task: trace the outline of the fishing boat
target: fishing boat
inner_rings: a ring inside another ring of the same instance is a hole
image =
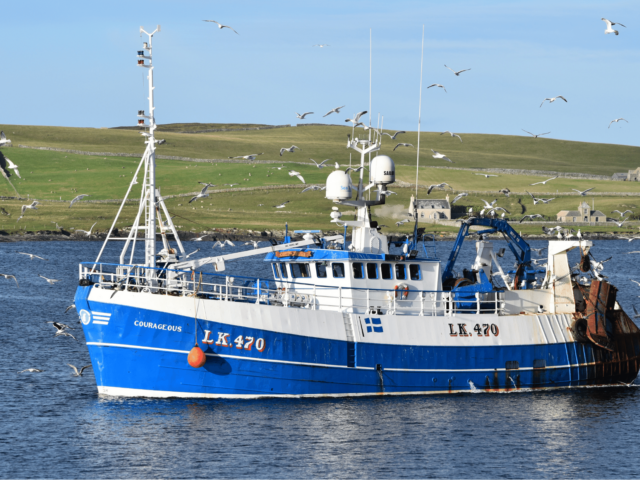
[[[395,182],[395,164],[389,156],[379,154],[383,137],[373,128],[364,140],[349,134],[346,147],[360,154],[360,169],[332,171],[325,183],[330,220],[343,230],[342,235],[324,236],[320,230],[294,232],[267,247],[189,260],[155,181],[155,130],[152,49],[153,34],[140,29],[149,39],[138,53],[138,65],[148,70],[149,112],[137,112],[147,148],[96,260],[80,264],[76,303],[100,395],[132,397],[252,398],[269,396],[302,397],[429,394],[481,391],[494,392],[629,384],[639,373],[640,332],[616,300],[616,289],[601,277],[581,281],[576,271],[589,272],[593,243],[582,239],[549,241],[546,266],[535,266],[529,244],[503,219],[481,216],[465,219],[447,261],[439,261],[432,241],[418,227],[415,201],[413,207],[414,233],[400,239],[385,236],[371,214],[371,207],[385,204],[389,186]],[[142,177],[137,216],[127,237],[115,236],[115,226],[141,171]],[[233,260],[250,257],[270,263],[271,278],[232,275]],[[516,261],[516,269],[504,271],[488,234],[501,233]],[[455,265],[464,240],[474,235],[476,254],[474,262],[459,272]],[[118,264],[101,262],[106,244],[124,241]],[[581,260],[578,266],[571,266],[567,252],[578,249]],[[135,248],[144,245],[144,263],[135,263]],[[340,208],[357,212],[353,220],[344,220]]]

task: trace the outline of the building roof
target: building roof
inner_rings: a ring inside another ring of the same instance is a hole
[[[451,209],[448,201],[444,199],[417,199],[417,209]]]
[[[558,212],[557,216],[567,217],[574,216],[581,216],[581,213],[578,211],[562,211]]]
[[[628,175],[628,173],[615,173],[612,175],[612,179],[615,180],[626,180]]]
[[[558,218],[559,217],[581,217],[581,214],[582,215],[580,211],[568,211],[564,210],[566,211],[561,211],[557,213]],[[592,217],[605,217],[607,216],[603,213],[597,210],[591,210],[589,214]]]

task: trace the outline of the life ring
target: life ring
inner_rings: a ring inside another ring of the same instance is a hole
[[[394,287],[395,294],[395,298],[398,298],[398,294],[399,290],[403,290],[401,292],[401,298],[403,299],[407,299],[409,291],[409,286],[405,284],[399,284]]]

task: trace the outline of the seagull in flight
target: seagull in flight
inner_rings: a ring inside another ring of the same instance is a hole
[[[429,195],[434,188],[443,189],[444,189],[445,186],[448,186],[448,184],[443,182],[444,183],[437,184],[433,184],[429,186],[427,194]]]
[[[255,160],[256,157],[265,153],[263,151],[262,153],[246,155],[242,156],[231,157],[227,157],[230,159],[234,159],[241,158],[247,160]]]
[[[323,48],[327,46],[331,46],[327,44],[315,44],[317,45],[312,45],[312,47],[316,47]]]
[[[13,163],[9,158],[5,157],[5,159],[7,162],[7,168],[14,170],[15,174],[19,177],[17,178],[22,178],[19,173],[18,168],[18,166]]]
[[[199,198],[202,198],[209,197],[209,195],[207,192],[208,188],[215,185],[199,182],[200,183],[206,185],[202,189],[200,193],[199,193],[191,199],[188,203],[191,203]]]
[[[446,89],[443,85],[435,83],[427,87],[428,90],[428,88],[437,87],[442,88],[445,92],[446,93],[447,93]]]
[[[459,74],[470,70],[472,69],[466,69],[458,71],[456,71],[452,69],[446,65],[443,65],[450,70],[457,76],[461,75]]]
[[[332,159],[326,159],[320,163],[317,163],[314,159],[310,158],[310,160],[314,163],[316,167],[320,169],[326,167],[325,162],[326,162]]]
[[[613,29],[612,26],[615,25],[619,25],[625,28],[627,27],[623,24],[612,22],[605,18],[600,19],[605,22],[607,26],[607,27],[604,32],[605,34],[614,33],[615,33],[616,37],[620,33],[618,31]]]
[[[32,261],[35,258],[43,260],[48,261],[48,260],[44,258],[37,255],[24,252],[18,252],[16,253],[21,254],[29,256]]]
[[[362,166],[360,167],[355,168],[351,167],[348,167],[345,171],[345,175],[346,175],[351,171],[357,172],[356,173],[360,171],[364,168],[367,168]]]
[[[484,176],[485,178],[494,177],[496,177],[500,175],[491,174],[477,173],[474,175]]]
[[[382,191],[381,194],[385,196],[389,196],[389,195],[393,194],[397,195],[397,193],[389,190],[385,190],[387,191]]]
[[[28,209],[32,209],[37,210],[36,206],[41,204],[38,201],[34,200],[31,205],[22,205],[22,208],[21,212],[23,216],[26,211]]]
[[[4,131],[0,131],[0,146],[5,145],[5,144],[10,142],[11,141],[6,138]]]
[[[346,119],[345,122],[350,122],[355,126],[356,126],[360,123],[359,121],[362,116],[363,115],[369,112],[365,111],[363,111],[356,114],[353,119]]]
[[[76,233],[80,232],[84,233],[87,237],[91,236],[93,228],[94,228],[97,223],[96,221],[91,227],[89,231],[87,231],[80,229],[76,230]]]
[[[75,302],[73,303],[66,308],[64,313],[67,314],[69,310],[77,308],[76,307]]]
[[[607,221],[615,223],[620,229],[624,223],[629,219],[627,217],[620,222],[617,221],[613,219],[607,219]]]
[[[246,242],[242,245],[253,245],[253,248],[256,249],[260,246],[259,245],[257,241],[249,241],[247,242]]]
[[[300,148],[294,145],[292,145],[292,146],[288,148],[284,148],[284,147],[280,149],[280,156],[282,156],[284,152],[294,153],[294,152],[296,149],[301,150]]]
[[[301,182],[304,184],[306,183],[300,172],[294,171],[296,170],[292,170],[287,173],[292,177],[295,176],[302,181]]]
[[[530,215],[526,215],[518,222],[521,223],[526,219],[532,220],[535,218],[543,218],[543,216],[539,214],[534,214]]]
[[[70,208],[77,202],[81,200],[86,197],[91,196],[87,194],[82,194],[75,197],[75,198],[71,200],[69,207]]]
[[[214,20],[203,20],[203,21],[217,24],[219,29],[227,28],[231,30],[235,33],[239,35],[237,31],[235,31],[232,27],[224,25]]]
[[[216,241],[212,247],[213,248],[217,247],[215,246],[220,246],[221,249],[225,247],[227,245],[231,246],[235,246],[235,244],[231,241],[228,239],[227,238],[224,242],[218,241]]]
[[[443,154],[440,153],[432,149],[431,150],[433,153],[432,157],[438,159],[442,159],[447,161],[451,163],[455,163],[453,161]]]
[[[197,242],[199,241],[203,241],[204,238],[210,236],[209,234],[205,234],[205,235],[199,237],[192,240]]]
[[[463,192],[463,193],[458,194],[453,200],[451,203],[452,204],[454,204],[459,200],[464,197],[468,196],[468,193]]]
[[[572,189],[573,191],[578,192],[580,196],[586,196],[586,193],[596,188],[597,187],[592,187],[592,188],[582,191],[576,189]]]
[[[333,113],[340,113],[340,109],[344,108],[346,106],[340,106],[342,107],[337,107],[332,109],[327,113],[324,116],[323,114],[323,118]]]
[[[75,373],[72,374],[73,376],[78,377],[83,375],[83,371],[88,368],[92,367],[92,365],[91,364],[81,367],[81,368],[78,372],[78,369],[74,366],[70,364],[66,364],[73,369]]]
[[[610,125],[613,123],[617,123],[622,120],[628,123],[628,121],[626,119],[622,118],[618,118],[613,120],[612,120],[609,125],[608,128],[610,128]],[[11,166],[8,168],[12,168]],[[17,173],[17,170],[16,171]]]
[[[446,133],[449,133],[451,137],[455,137],[459,138],[459,139],[462,144],[462,139],[460,135],[455,134],[449,131],[444,131],[446,132],[443,132],[439,135],[442,135]]]
[[[59,281],[59,280],[54,279],[50,279],[39,274],[38,276],[42,278],[47,281],[50,285],[54,285],[55,283]]]
[[[18,281],[14,275],[6,274],[1,274],[0,272],[0,276],[4,277],[6,279],[12,279],[17,283],[15,284],[19,287]]]
[[[390,137],[393,140],[395,140],[397,136],[397,135],[406,133],[406,131],[397,131],[392,135],[388,133],[384,132],[383,131],[382,135],[386,135]]]
[[[404,219],[398,222],[396,222],[396,226],[400,226],[404,224],[405,223],[407,223],[411,220],[407,219]]]
[[[313,112],[306,112],[302,114],[297,114],[299,113],[295,112],[298,119],[305,119],[306,116],[315,113]]]
[[[535,138],[538,138],[540,136],[549,134],[552,132],[548,132],[539,134],[534,134],[530,132],[523,129],[521,130],[529,134]]]
[[[621,219],[625,214],[630,213],[634,213],[630,210],[626,210],[623,212],[617,211],[619,210],[615,210],[611,212],[614,213],[618,213]]]
[[[323,190],[327,187],[326,186],[322,186],[322,187],[318,185],[310,185],[301,191],[300,193],[304,193],[307,191],[312,191]]]
[[[546,183],[550,181],[558,178],[558,176],[557,176],[550,178],[544,181],[534,183],[530,185],[532,186],[540,184],[546,185]]]
[[[558,98],[563,100],[566,102],[568,101],[562,96],[556,96],[558,97],[545,98],[541,104],[540,107],[544,104],[545,101],[549,101],[549,103],[553,103]]]
[[[279,205],[273,206],[273,208],[284,208],[287,203],[290,203],[290,201],[287,201],[283,202],[283,203]]]
[[[411,144],[407,143],[399,143],[394,147],[393,151],[395,151],[399,146],[410,147],[415,147]]]
[[[43,370],[35,368],[30,368],[17,372],[18,374],[23,373],[39,373],[43,372]]]

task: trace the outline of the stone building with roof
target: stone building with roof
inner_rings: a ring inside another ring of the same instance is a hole
[[[626,173],[613,173],[612,179],[616,181],[640,181],[640,167],[633,170],[630,170]]]
[[[447,195],[445,199],[417,199],[417,209],[418,221],[427,222],[435,222],[439,220],[451,220],[451,207],[449,199],[449,195]],[[409,211],[412,212],[415,199],[416,198],[412,195],[410,200]]]
[[[578,210],[568,211],[560,211],[557,215],[557,221],[567,223],[585,223],[597,225],[601,223],[604,224],[607,218],[605,214],[598,210],[592,209],[587,202],[583,201],[578,205]]]

